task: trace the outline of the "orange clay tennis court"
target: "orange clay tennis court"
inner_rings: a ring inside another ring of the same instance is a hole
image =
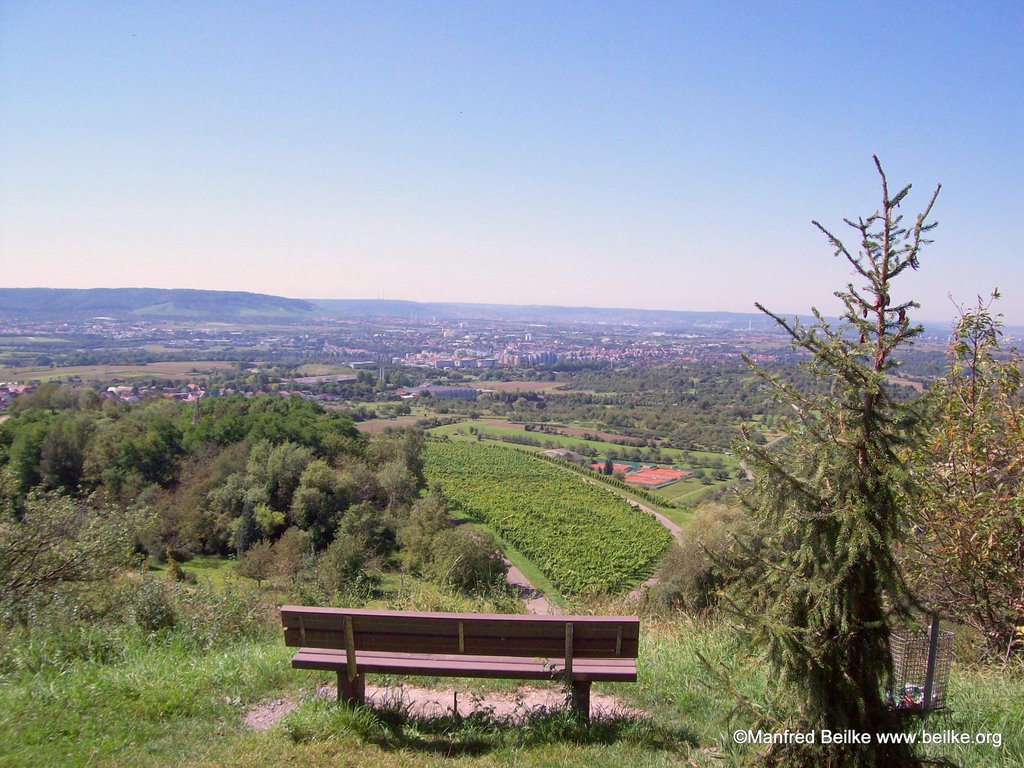
[[[658,487],[666,485],[693,474],[684,470],[661,467],[650,468],[646,467],[625,477],[626,483],[647,487]]]

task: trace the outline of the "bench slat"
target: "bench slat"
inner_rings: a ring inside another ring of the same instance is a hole
[[[564,673],[564,659],[528,659],[508,657],[431,654],[387,653],[356,651],[356,660],[360,673],[372,673],[538,680],[556,679]],[[637,678],[636,665],[633,659],[589,660],[574,659],[571,679],[580,681],[635,682]],[[347,670],[347,658],[345,652],[303,648],[293,657],[292,667],[302,669],[318,669],[338,672]]]
[[[463,653],[483,655],[495,653],[500,655],[534,657],[559,657],[565,654],[565,630],[563,626],[558,637],[540,638],[526,636],[481,638],[470,634],[467,627],[461,643]],[[410,651],[429,653],[460,653],[460,640],[457,634],[447,636],[359,632],[354,632],[355,648],[378,651]],[[579,658],[636,657],[638,652],[638,640],[623,640],[617,649],[616,637],[604,638],[583,638],[573,635],[573,656]],[[306,626],[304,643],[299,629],[285,629],[285,644],[296,647],[345,648],[345,631],[313,630]]]
[[[549,615],[497,614],[462,613],[423,612],[285,605],[280,608],[283,619],[303,615],[308,620],[318,617],[344,616],[365,617],[377,621],[422,619],[449,623],[460,619],[469,622],[506,622],[513,620],[521,623],[542,624],[548,623],[560,627],[568,620],[577,625],[594,624],[639,624],[639,616]]]
[[[484,638],[505,638],[528,637],[557,639],[564,636],[564,626],[568,621],[555,625],[550,624],[536,625],[531,622],[474,622],[463,620],[447,622],[402,621],[374,622],[358,617],[352,617],[354,633],[409,635],[425,635],[458,638],[460,621],[463,635]],[[631,624],[577,625],[573,622],[575,636],[582,639],[604,640],[613,649],[621,631],[623,641],[638,640],[640,627]],[[285,629],[299,629],[329,631],[343,631],[345,617],[317,618],[305,618],[300,616],[294,621],[283,621]]]
[[[577,636],[616,637],[621,626],[625,640],[639,637],[639,619],[635,617],[594,617],[561,616],[554,620],[550,617],[493,615],[438,614],[411,613],[407,615],[397,612],[388,614],[340,609],[321,609],[308,613],[287,605],[282,611],[282,625],[287,628],[299,627],[300,621],[308,629],[341,630],[345,616],[351,617],[355,631],[371,631],[389,633],[427,634],[452,636],[458,633],[458,622],[462,622],[465,633],[486,637],[528,636],[539,637],[561,637],[566,622],[573,622]]]

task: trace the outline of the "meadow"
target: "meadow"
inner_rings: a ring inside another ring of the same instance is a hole
[[[152,379],[173,379],[186,380],[206,377],[213,373],[233,370],[236,366],[233,362],[217,361],[182,361],[178,362],[160,362],[124,365],[100,365],[55,367],[45,366],[0,367],[0,380],[23,381],[43,381],[72,380],[109,382],[124,381],[128,382]]]
[[[752,704],[770,709],[780,703],[769,687],[768,670],[724,622],[677,618],[643,618],[638,683],[596,685],[594,693],[610,693],[635,713],[604,713],[586,728],[561,711],[537,712],[514,725],[483,713],[465,717],[416,717],[396,698],[389,707],[351,711],[318,692],[333,675],[289,669],[291,649],[285,648],[273,620],[231,637],[219,637],[207,648],[197,645],[184,627],[150,633],[128,626],[94,627],[89,644],[71,631],[32,640],[7,636],[0,677],[0,766],[22,768],[106,766],[274,766],[288,764],[319,766],[443,766],[458,758],[460,765],[471,766],[734,766],[753,749],[733,743],[733,729],[754,727],[752,716],[741,710],[731,715],[736,693],[747,695]],[[942,745],[928,748],[929,757],[951,759],[965,768],[1015,768],[1024,763],[1024,669],[987,670],[963,664],[954,667],[948,711],[932,715],[925,728],[929,732],[999,733],[1002,746]],[[408,683],[458,689],[462,700],[515,690],[511,683],[411,678]],[[296,708],[260,733],[242,721],[247,712],[270,704]],[[104,659],[98,649],[115,641],[122,650]],[[623,606],[601,605],[600,610],[621,611]]]

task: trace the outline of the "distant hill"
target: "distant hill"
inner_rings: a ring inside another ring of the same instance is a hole
[[[120,320],[143,319],[252,322],[298,322],[325,316],[340,318],[386,318],[451,322],[475,320],[531,324],[636,325],[656,330],[682,332],[728,331],[777,332],[774,320],[760,313],[750,313],[524,305],[429,302],[398,300],[356,299],[301,300],[247,292],[182,289],[118,288],[72,289],[29,288],[0,288],[0,319],[47,321],[78,321],[96,317],[108,317]],[[940,339],[948,337],[951,326],[948,322],[925,322],[925,335]],[[1024,326],[1005,326],[1009,338],[1024,338]],[[802,322],[814,321],[804,315]]]
[[[245,292],[184,289],[121,288],[71,289],[29,288],[0,288],[0,316],[7,319],[72,321],[100,317],[108,317],[123,320],[132,318],[239,321],[275,320],[302,320],[322,313],[308,301]]]
[[[512,305],[405,301],[395,300],[311,300],[327,313],[342,317],[386,317],[406,319],[465,320],[469,319],[529,323],[637,324],[674,330],[698,329],[773,330],[775,325],[771,319],[757,313],[703,312],[614,308],[568,307],[545,305]]]
[[[773,319],[759,312],[692,311],[617,308],[573,307],[546,305],[515,305],[405,301],[401,300],[332,299],[328,300],[310,300],[327,314],[337,317],[451,321],[468,320],[485,320],[529,324],[640,325],[657,330],[681,332],[731,331],[740,332],[781,332]],[[949,338],[952,322],[924,320],[924,336],[933,340]],[[1007,325],[1004,330],[1011,339],[1024,338],[1024,326]],[[798,317],[802,323],[811,324],[815,319],[805,314]],[[788,320],[794,315],[782,313]],[[835,318],[828,317],[829,322],[837,322]]]

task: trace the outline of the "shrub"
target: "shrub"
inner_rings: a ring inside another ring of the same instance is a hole
[[[317,575],[324,591],[328,596],[358,592],[375,583],[379,577],[379,568],[376,559],[371,558],[365,547],[364,543],[344,536],[335,540],[322,554],[317,565]]]
[[[312,551],[311,535],[296,527],[289,527],[273,546],[274,553],[280,575],[293,577],[303,570]]]
[[[58,494],[44,494],[34,491],[26,498],[24,511],[19,518],[0,510],[0,623],[19,621],[32,606],[44,603],[66,585],[101,580],[130,560],[133,541],[143,516],[136,510],[117,509],[97,510]]]
[[[705,502],[698,507],[688,527],[684,541],[671,549],[665,560],[660,573],[660,582],[649,590],[648,598],[654,608],[662,610],[681,610],[693,613],[704,612],[718,603],[718,590],[726,584],[729,568],[723,567],[722,558],[728,554],[737,555],[737,539],[749,546],[752,532],[751,522],[744,509],[716,502]]]
[[[503,583],[507,572],[507,567],[493,538],[485,533],[464,527],[446,530],[438,534],[432,542],[430,562],[426,574],[436,581],[466,590],[470,590]]]
[[[177,618],[171,595],[172,587],[150,577],[129,581],[123,592],[129,619],[145,632],[150,633],[171,629],[175,625]]]
[[[249,548],[238,562],[237,573],[242,576],[257,581],[257,587],[261,586],[261,582],[273,575],[277,568],[274,553],[270,543],[266,541],[260,541]]]

